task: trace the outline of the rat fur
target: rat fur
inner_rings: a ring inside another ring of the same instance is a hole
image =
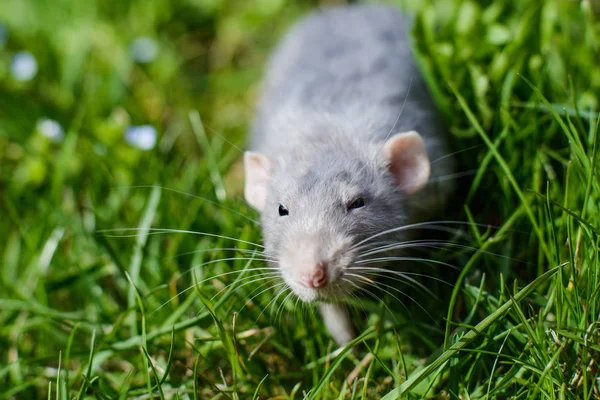
[[[296,24],[281,41],[267,67],[256,117],[253,124],[249,149],[245,154],[245,198],[260,212],[266,254],[279,269],[286,283],[301,300],[308,302],[319,302],[325,324],[338,344],[346,344],[354,337],[352,326],[342,305],[343,301],[361,286],[367,274],[355,265],[366,249],[375,244],[400,242],[407,239],[406,231],[385,232],[409,224],[434,218],[443,208],[453,189],[452,181],[442,177],[454,173],[454,164],[446,145],[447,131],[414,61],[407,32],[410,23],[392,7],[380,5],[350,5],[330,8],[313,13]]]

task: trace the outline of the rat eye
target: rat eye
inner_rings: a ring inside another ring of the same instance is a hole
[[[278,210],[280,216],[285,216],[289,215],[289,211],[282,205],[280,203]]]
[[[348,205],[347,209],[350,210],[351,210],[363,207],[365,204],[365,202],[363,198],[359,198],[355,200],[355,201]]]

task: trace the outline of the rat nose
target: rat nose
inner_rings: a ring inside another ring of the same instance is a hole
[[[304,276],[301,282],[304,286],[312,288],[319,288],[324,286],[328,283],[328,279],[327,262],[321,261],[316,264],[315,268]]]

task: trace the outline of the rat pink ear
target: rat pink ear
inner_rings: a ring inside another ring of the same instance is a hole
[[[399,133],[388,139],[384,145],[383,152],[385,157],[388,162],[388,167],[400,188],[400,190],[406,194],[413,194],[422,188],[428,181],[430,174],[430,163],[423,140],[417,132],[413,131]]]
[[[271,174],[271,160],[266,156],[260,153],[248,151],[244,153],[244,164],[245,176],[244,195],[247,202],[257,210],[262,211],[267,195],[267,189]]]

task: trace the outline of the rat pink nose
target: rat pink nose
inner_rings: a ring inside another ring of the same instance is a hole
[[[314,270],[307,274],[301,282],[303,285],[312,288],[317,288],[325,286],[327,284],[328,280],[327,263],[323,262],[318,262],[314,269]]]

